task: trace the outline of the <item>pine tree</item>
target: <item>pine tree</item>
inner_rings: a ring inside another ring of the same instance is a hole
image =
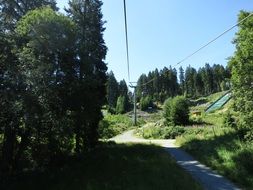
[[[76,113],[80,118],[76,123],[76,152],[80,152],[81,149],[88,149],[93,146],[94,146],[98,138],[97,129],[99,121],[102,117],[101,108],[104,103],[105,105],[106,85],[106,79],[107,81],[106,73],[107,67],[104,61],[106,55],[107,49],[103,38],[104,26],[103,16],[101,11],[102,3],[100,0],[73,0],[68,3],[70,7],[67,11],[69,16],[77,26],[77,59],[78,57],[77,66],[79,81],[79,89],[75,98],[76,102]]]
[[[230,60],[229,64],[232,71],[232,75],[233,95],[235,103],[234,109],[240,113],[240,117],[241,125],[247,128],[251,128],[252,132],[253,120],[253,62],[253,28],[252,26],[253,20],[252,16],[247,19],[239,25],[239,30],[236,35],[234,42],[236,46],[236,50],[233,56]],[[239,16],[239,22],[251,13],[242,11]]]
[[[179,81],[181,93],[184,94],[185,90],[185,80],[184,71],[182,67],[183,66],[180,66],[179,71]]]
[[[107,86],[107,100],[109,108],[110,109],[114,109],[116,108],[118,96],[120,95],[118,82],[117,81],[112,71],[111,72],[110,71],[108,75]],[[121,92],[124,93],[126,92]]]

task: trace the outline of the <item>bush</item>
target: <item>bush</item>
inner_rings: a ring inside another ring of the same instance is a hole
[[[164,108],[164,116],[166,120],[169,125],[185,125],[189,123],[189,105],[186,98],[182,96],[178,96],[172,99],[170,98],[165,101]]]
[[[153,104],[151,96],[145,96],[147,97],[142,97],[140,100],[140,107],[142,111],[144,111],[148,109],[149,107],[153,107]]]
[[[226,127],[230,127],[234,128],[236,126],[235,123],[235,119],[233,118],[231,113],[229,112],[227,112],[224,117],[223,120],[223,126]]]
[[[229,178],[243,187],[243,189],[253,189],[253,147],[251,142],[245,141],[241,141],[238,137],[238,131],[231,127],[227,128],[223,127],[205,127],[201,128],[187,128],[187,130],[182,137],[177,138],[177,144],[201,162],[214,169],[219,173]],[[246,135],[246,132],[241,131]],[[215,130],[215,133],[212,131]]]
[[[99,137],[103,139],[108,139],[117,135],[120,134],[128,129],[132,126],[132,122],[130,118],[125,115],[115,115],[107,114],[101,122],[100,120],[98,132],[99,132]]]
[[[149,123],[147,124],[146,124],[145,128],[142,129],[142,134],[141,134],[143,138],[148,139],[159,139],[163,137],[161,137],[162,135],[162,131],[160,127],[155,126],[155,124],[153,123]]]
[[[166,127],[165,129],[164,138],[167,139],[174,139],[179,136],[180,136],[186,132],[186,131],[185,127],[179,126],[169,126],[171,127]]]
[[[143,138],[148,139],[174,139],[178,136],[182,135],[186,131],[185,127],[177,126],[163,127],[165,126],[158,126],[154,123],[149,123],[143,128],[138,130],[140,131],[136,132],[139,133]]]

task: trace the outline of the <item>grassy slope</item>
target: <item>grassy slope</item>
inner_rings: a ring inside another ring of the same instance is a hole
[[[201,120],[212,125],[212,127],[207,127],[199,129],[192,129],[186,133],[182,136],[177,138],[177,143],[188,152],[200,161],[205,164],[216,170],[221,174],[226,176],[233,181],[241,186],[246,189],[253,189],[253,144],[245,142],[239,140],[238,135],[234,129],[230,128],[226,128],[222,127],[223,118],[226,111],[229,110],[231,111],[232,101],[231,101],[221,109],[209,114],[204,114],[201,116]]]
[[[222,108],[211,113],[204,113],[205,107],[225,93],[226,92],[221,92],[202,98],[208,101],[204,104],[192,107],[191,110],[200,110],[203,114],[194,119],[201,122],[198,124],[192,124],[197,127],[184,128],[186,129],[182,136],[177,137],[177,142],[183,148],[197,159],[203,163],[218,171],[218,173],[226,176],[230,179],[244,188],[249,189],[253,189],[253,144],[245,142],[239,140],[238,135],[234,128],[223,128],[223,118],[228,110],[235,115],[231,108],[233,103],[231,100]],[[141,136],[148,138],[164,138],[168,132],[168,130],[163,130],[164,126],[155,125],[155,121],[146,125],[146,127],[138,131]]]
[[[249,189],[253,189],[253,144],[240,141],[238,137],[236,132],[232,129],[227,129],[216,127],[215,126],[214,131],[210,128],[203,129],[198,132],[185,134],[181,137],[177,137],[177,143],[181,145],[184,149],[200,161],[205,164],[216,170],[221,174],[226,176],[238,184],[245,188]]]
[[[117,190],[115,189],[122,190],[150,190],[157,189],[161,190],[192,189],[201,189],[199,185],[186,173],[180,168],[176,164],[165,151],[158,147],[145,145],[136,145],[132,144],[128,145],[123,145],[107,144],[90,153],[83,159],[76,161],[62,169],[57,171],[53,171],[35,176],[31,175],[24,176],[14,183],[12,181],[12,189],[23,189],[27,190],[32,189],[40,190],[44,189],[51,190],[63,190],[68,189],[79,190]]]

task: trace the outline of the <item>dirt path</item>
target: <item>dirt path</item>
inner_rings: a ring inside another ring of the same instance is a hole
[[[169,152],[179,165],[192,175],[200,184],[202,184],[203,188],[207,190],[239,190],[239,188],[237,187],[228,180],[222,176],[221,176],[204,165],[200,163],[184,151],[182,150],[174,144],[176,140],[148,140],[139,138],[134,136],[134,130],[130,130],[122,134],[110,139],[111,140],[116,142],[117,143],[142,143],[157,144],[165,148],[166,151]]]

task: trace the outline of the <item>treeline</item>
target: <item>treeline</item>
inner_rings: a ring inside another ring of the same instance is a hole
[[[144,74],[141,75],[138,80],[136,93],[139,100],[143,97],[151,96],[154,101],[164,102],[167,98],[176,96],[177,95],[184,95],[188,97],[198,97],[208,95],[217,92],[230,89],[230,71],[228,67],[224,67],[218,64],[211,66],[209,64],[205,64],[205,67],[202,67],[197,70],[189,66],[185,70],[180,66],[178,73],[175,68],[169,67],[170,68],[165,67],[161,70],[156,69],[148,73],[148,75]]]
[[[108,78],[107,83],[107,108],[109,112],[115,114],[115,113],[120,114],[122,114],[130,110],[131,106],[131,100],[132,96],[130,90],[129,92],[128,87],[124,79],[119,82],[118,83],[112,71],[110,71],[107,75]]]
[[[12,1],[0,1],[0,109],[0,137],[1,149],[0,153],[1,179],[8,174],[12,174],[23,169],[35,169],[60,165],[66,155],[79,154],[94,147],[98,139],[97,127],[99,121],[102,117],[101,108],[105,103],[106,89],[106,65],[104,61],[107,50],[103,38],[104,24],[101,11],[102,2],[98,0],[70,0],[66,16],[57,12],[56,0],[38,0],[34,1],[28,0],[14,0]]]

